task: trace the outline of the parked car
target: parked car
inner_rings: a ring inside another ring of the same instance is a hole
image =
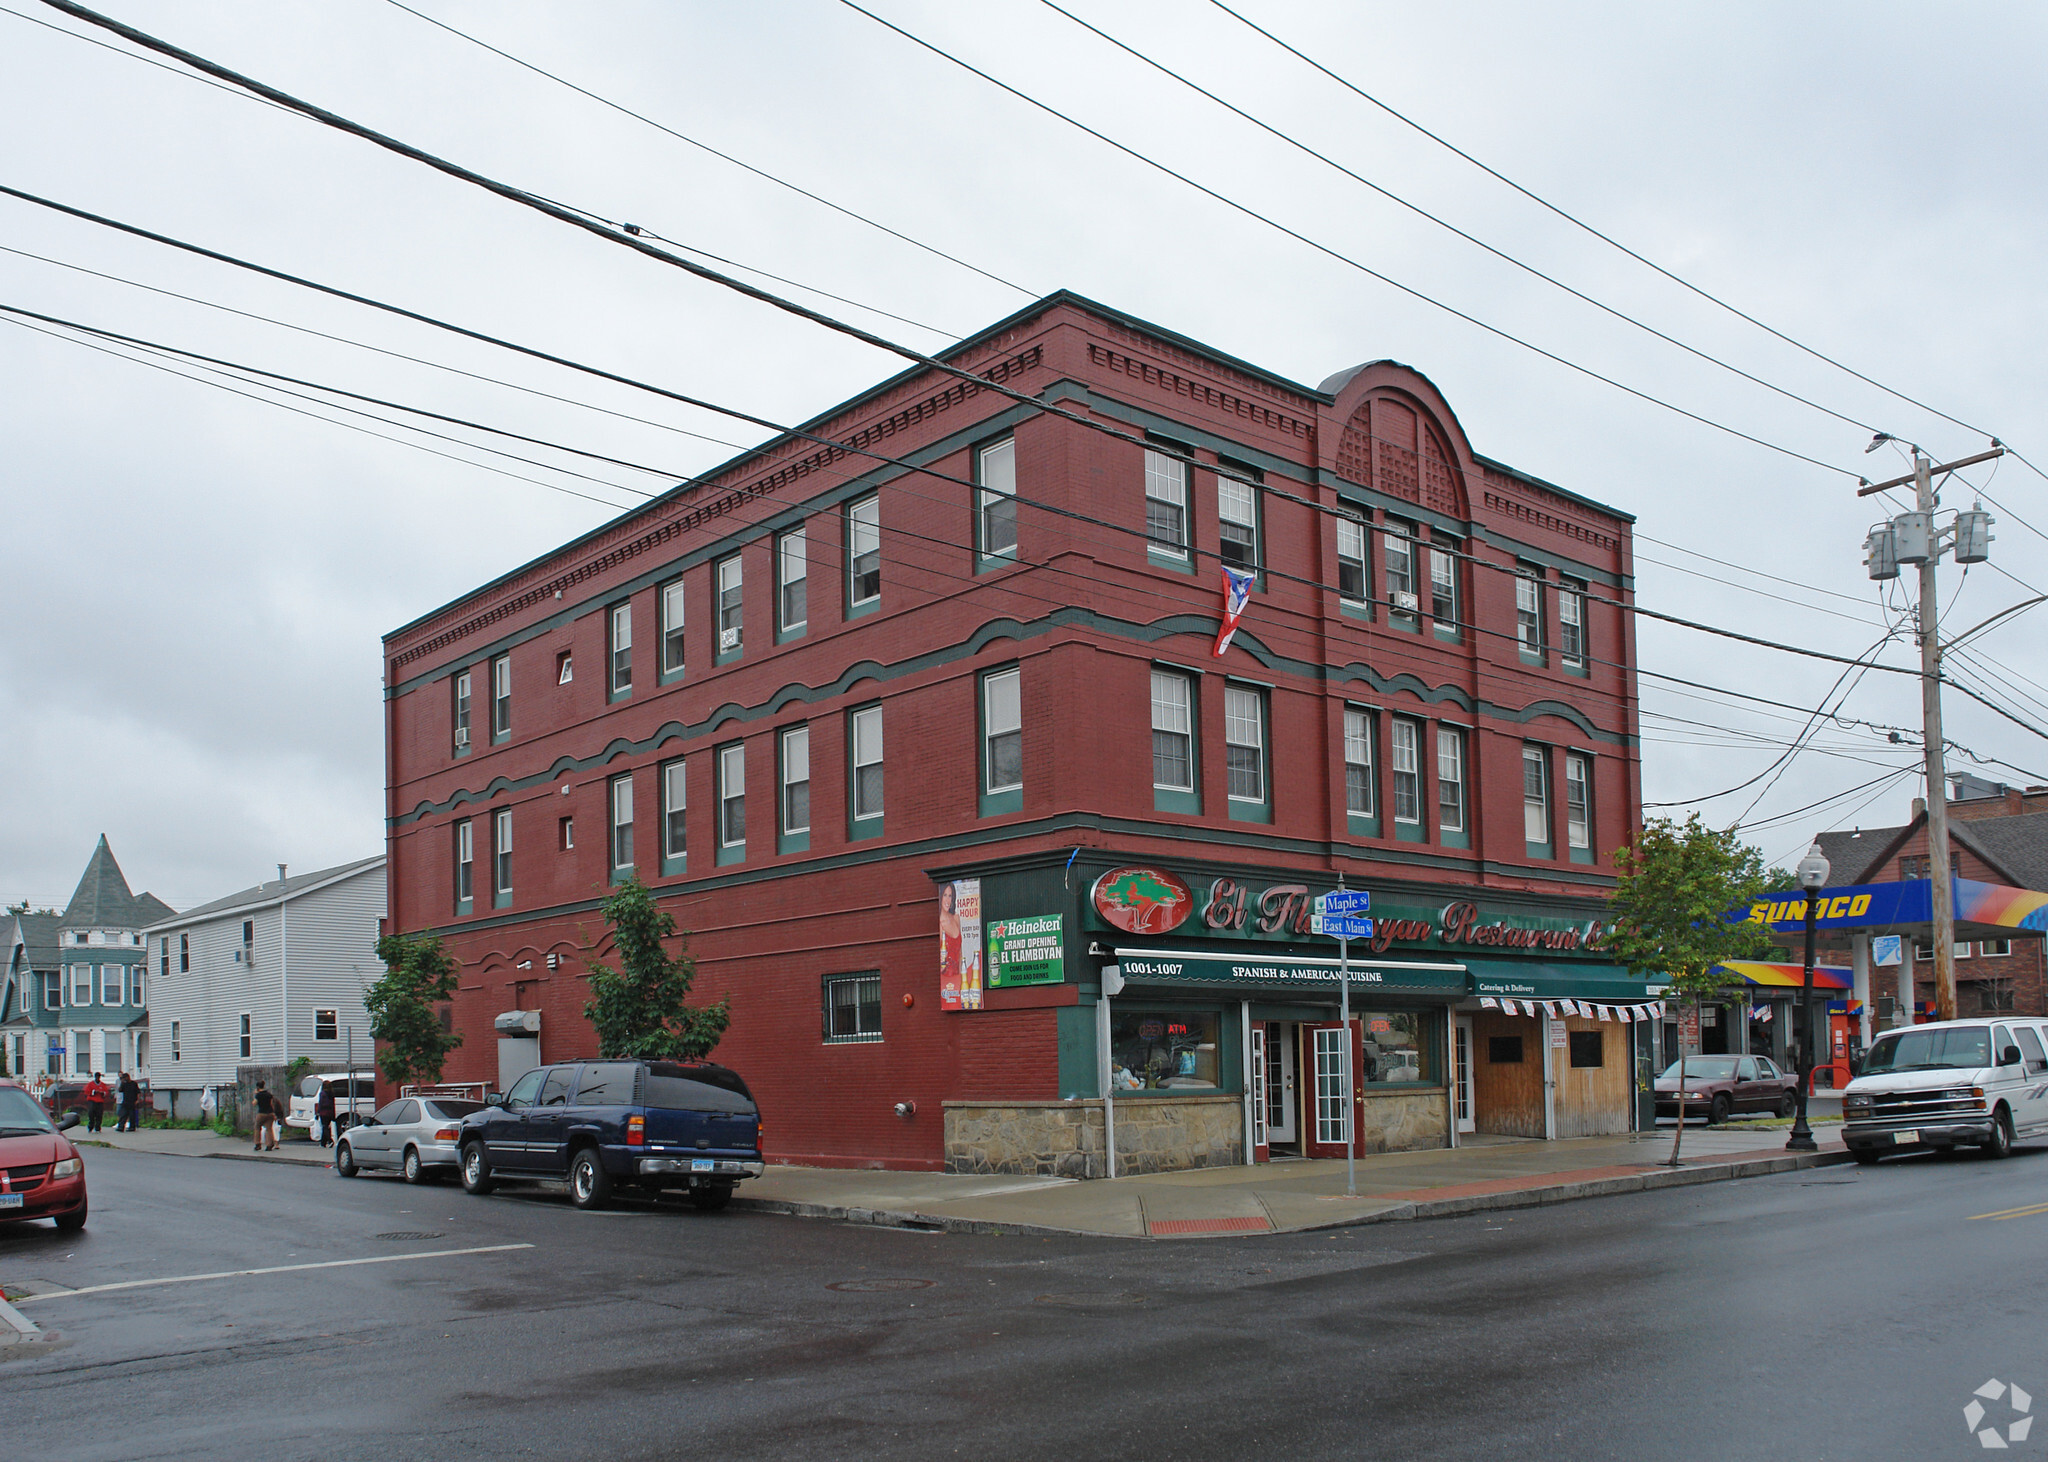
[[[298,1090],[291,1096],[285,1121],[287,1126],[310,1129],[314,1121],[314,1105],[323,1085],[333,1087],[336,1105],[336,1126],[344,1131],[377,1111],[375,1096],[375,1072],[365,1070],[352,1072],[314,1073],[302,1078]],[[354,1095],[351,1101],[351,1079]]]
[[[1796,1108],[1797,1074],[1780,1070],[1771,1059],[1761,1056],[1703,1055],[1686,1057],[1683,1063],[1686,1116],[1704,1116],[1711,1124],[1719,1124],[1736,1112],[1767,1112],[1780,1117],[1791,1116]],[[1674,1062],[1654,1081],[1657,1118],[1679,1116],[1680,1063]]]
[[[482,1102],[438,1097],[402,1097],[367,1116],[336,1141],[335,1171],[343,1178],[352,1178],[366,1170],[398,1170],[407,1182],[416,1184],[439,1172],[453,1172],[458,1165],[460,1124],[464,1117],[484,1109]]]
[[[595,1061],[542,1067],[526,1073],[504,1094],[491,1094],[484,1109],[464,1118],[459,1142],[462,1184],[472,1194],[487,1194],[503,1178],[566,1180],[572,1201],[580,1208],[603,1207],[617,1187],[630,1186],[643,1191],[683,1190],[700,1210],[726,1207],[738,1182],[763,1173],[759,1111],[741,1076],[724,1066],[696,1062]]]
[[[84,1228],[88,1213],[88,1195],[82,1155],[63,1133],[80,1122],[74,1113],[55,1119],[21,1087],[0,1084],[0,1171],[7,1179],[0,1187],[0,1223],[45,1218],[54,1220],[58,1228],[71,1232]]]
[[[2015,1141],[2048,1134],[2048,1021],[2011,1018],[1931,1023],[1885,1032],[1873,1042],[1843,1095],[1844,1140],[1857,1161],[1868,1166],[1895,1152],[1975,1146],[1992,1158],[2007,1157]]]
[[[49,1084],[42,1093],[41,1104],[52,1118],[59,1118],[68,1113],[83,1119],[86,1114],[86,1104],[83,1095],[87,1082],[79,1081],[57,1081]]]

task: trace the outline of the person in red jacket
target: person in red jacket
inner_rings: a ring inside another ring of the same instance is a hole
[[[112,1094],[111,1089],[103,1082],[101,1073],[96,1071],[82,1093],[86,1104],[88,1120],[88,1131],[96,1133],[101,1130],[104,1112]]]

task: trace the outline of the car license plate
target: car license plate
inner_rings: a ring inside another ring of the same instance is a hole
[[[16,1193],[0,1194],[0,1209],[21,1208],[26,1204],[24,1195]]]
[[[1917,1129],[1894,1132],[1893,1138],[1895,1145],[1907,1145],[1917,1143],[1920,1139],[1920,1135]]]
[[[716,1167],[715,1159],[692,1159],[691,1172],[714,1172]]]

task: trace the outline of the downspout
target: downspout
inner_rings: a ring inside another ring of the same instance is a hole
[[[289,1064],[288,944],[288,904],[281,892],[279,908],[280,918],[280,991],[281,1013],[280,1042],[280,1065]]]

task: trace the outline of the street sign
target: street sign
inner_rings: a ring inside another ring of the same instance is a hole
[[[1368,890],[1336,890],[1317,896],[1313,901],[1313,912],[1326,915],[1354,917],[1366,914],[1370,907],[1370,895]]]
[[[1311,914],[1311,933],[1332,938],[1358,938],[1369,939],[1374,936],[1374,921],[1369,918],[1348,917],[1330,914]]]

